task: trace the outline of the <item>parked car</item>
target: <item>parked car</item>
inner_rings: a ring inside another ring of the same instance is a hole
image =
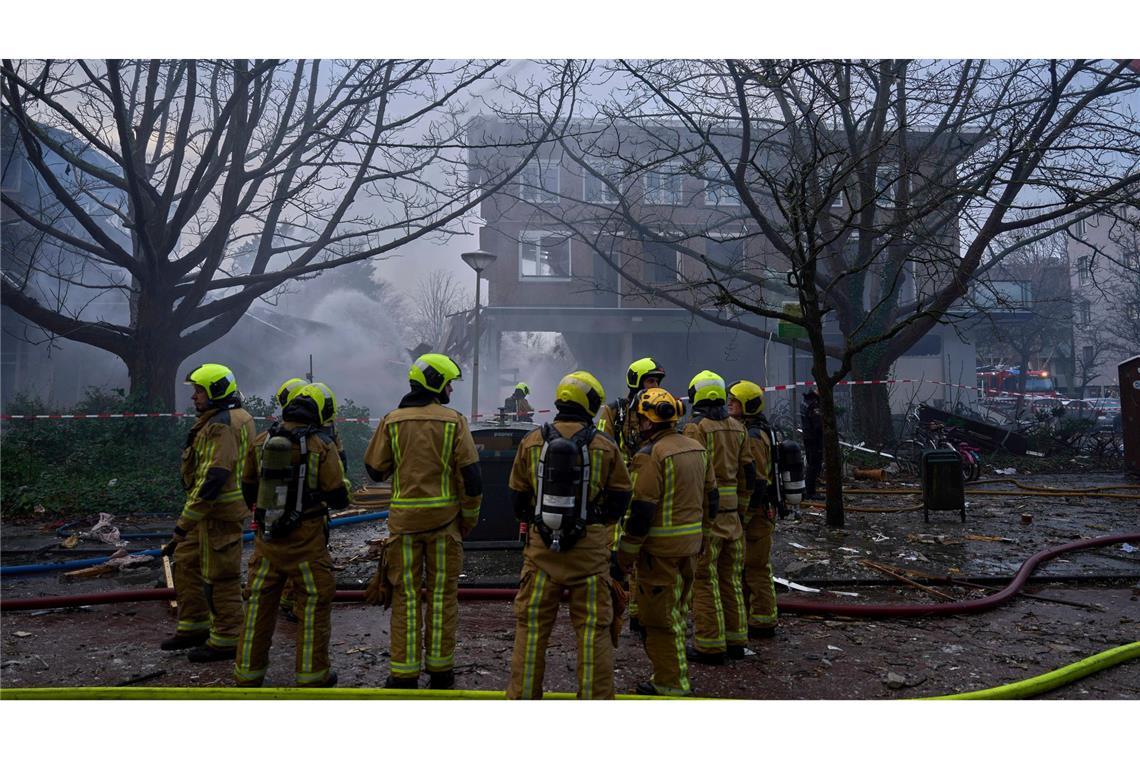
[[[1087,398],[1085,399],[1070,399],[1065,402],[1065,414],[1078,419],[1091,419],[1096,421],[1093,429],[1107,431],[1122,431],[1122,413],[1119,399],[1107,398]]]

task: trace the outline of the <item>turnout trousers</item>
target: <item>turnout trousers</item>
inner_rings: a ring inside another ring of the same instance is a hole
[[[682,605],[692,589],[694,557],[690,556],[670,557],[655,555],[642,550],[636,562],[637,574],[636,593],[639,603],[639,618],[645,650],[653,669],[651,683],[660,695],[683,696],[691,693],[685,650],[686,623]]]
[[[714,534],[707,537],[705,551],[699,555],[693,589],[694,642],[696,650],[707,653],[721,653],[726,651],[726,645],[744,645],[747,641],[746,609],[744,604],[742,580],[744,565],[744,539],[742,535],[734,539],[724,538]]]
[[[178,611],[177,634],[187,634],[209,630],[207,645],[217,648],[227,648],[236,646],[242,623],[241,560],[242,544],[242,522],[207,519],[198,522],[175,548],[173,573]]]
[[[762,514],[754,514],[745,527],[745,571],[744,575],[748,605],[748,626],[755,628],[776,628],[778,618],[775,592],[771,562],[771,550],[775,523]]]
[[[282,594],[289,583],[294,590],[296,605],[299,610],[296,642],[295,679],[298,686],[322,684],[329,676],[329,645],[331,633],[331,607],[335,591],[335,580],[331,558],[327,549],[327,530],[324,519],[308,519],[303,521],[286,537],[266,543],[260,534],[256,540],[256,565],[252,567],[249,582],[249,596],[236,655],[234,675],[238,685],[260,685],[266,673],[269,652],[279,613]]]
[[[572,584],[559,583],[540,568],[534,567],[524,576],[514,602],[516,621],[515,639],[507,697],[513,699],[537,699],[542,697],[546,650],[558,611],[563,590],[568,590],[570,619],[576,635],[577,649],[577,695],[579,699],[610,699],[614,698],[613,669],[614,648],[609,628],[613,620],[613,608],[608,575],[593,575]]]
[[[391,535],[386,545],[387,574],[393,588],[390,625],[391,675],[397,678],[415,678],[425,669],[429,672],[444,672],[453,669],[458,617],[458,582],[463,560],[462,541],[457,522],[452,522],[442,528],[423,532]],[[426,614],[421,613],[420,590],[422,585],[427,588]]]

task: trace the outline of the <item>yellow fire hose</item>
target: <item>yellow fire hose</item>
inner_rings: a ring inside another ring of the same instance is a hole
[[[303,688],[177,687],[49,687],[45,688],[14,688],[0,689],[0,700],[150,700],[171,699],[194,700],[300,699],[323,700],[363,700],[386,699],[415,700],[445,699],[460,700],[502,700],[506,698],[504,691],[456,690],[416,690],[361,688],[308,689]],[[922,698],[926,700],[956,700],[1025,699],[1051,691],[1098,672],[1140,657],[1140,641],[1110,649],[1042,675],[1000,686],[976,691]],[[675,697],[659,697],[635,695],[616,695],[618,700],[684,699]],[[576,699],[572,693],[546,693],[544,699]]]
[[[1050,672],[1028,679],[996,687],[976,691],[925,698],[935,700],[973,700],[1024,699],[1048,692],[1100,671],[1140,657],[1140,641],[1113,648]]]
[[[446,699],[451,700],[506,700],[506,691],[357,688],[339,688],[323,689],[280,687],[247,688],[233,687],[43,687],[39,688],[0,688],[0,700],[285,700],[375,700],[379,699],[418,700]],[[620,694],[615,699],[629,700],[690,699],[685,697],[630,695]],[[544,699],[567,700],[577,699],[574,693],[548,693],[543,694]]]

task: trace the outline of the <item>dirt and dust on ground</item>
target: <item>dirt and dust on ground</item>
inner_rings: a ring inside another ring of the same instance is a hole
[[[867,619],[784,614],[775,639],[750,642],[745,659],[720,667],[690,665],[691,681],[700,696],[761,699],[882,699],[922,697],[982,689],[1042,674],[1102,651],[1140,639],[1140,548],[1118,544],[1059,557],[1041,568],[1021,595],[997,609],[977,614],[935,618]],[[810,591],[778,587],[781,599],[825,600],[855,605],[876,602],[934,603],[979,598],[1005,586],[1026,558],[1043,549],[1089,537],[1140,532],[1140,500],[1057,495],[1027,491],[1013,495],[968,494],[966,523],[954,512],[937,512],[925,523],[918,495],[881,493],[849,496],[845,528],[827,529],[821,507],[803,507],[799,519],[780,522],[772,551],[775,575]],[[223,686],[232,683],[230,663],[190,664],[182,654],[159,651],[158,642],[173,632],[174,612],[167,601],[3,613],[0,682],[5,687],[149,685],[154,686]],[[462,603],[456,653],[457,687],[501,691],[507,684],[515,621],[509,600]],[[378,687],[384,682],[389,666],[389,613],[355,603],[334,606],[331,657],[342,687]],[[88,581],[65,581],[60,573],[3,576],[4,599],[165,586],[162,562],[155,560]],[[60,538],[57,525],[4,524],[2,546],[5,565],[49,562],[107,554],[108,546],[97,541]],[[361,588],[375,568],[374,540],[385,533],[383,521],[334,528],[330,542],[341,588]],[[1134,660],[1045,695],[1055,699],[1135,699],[1140,697],[1140,661]],[[576,646],[566,611],[562,610],[547,653],[545,690],[574,692]],[[519,550],[467,551],[462,584],[491,585],[517,583]],[[619,693],[628,693],[651,672],[638,638],[625,630],[615,654],[615,682]],[[1084,473],[1016,476],[1022,485],[1067,490],[1136,484],[1115,473]],[[282,619],[275,636],[267,684],[291,686],[296,625]],[[156,516],[123,517],[114,520],[123,533],[165,533],[172,518]],[[854,482],[849,488],[897,488],[916,484]],[[1019,491],[1015,484],[994,482],[976,486],[991,491]],[[161,541],[157,538],[131,540],[131,549],[155,548]],[[88,530],[94,521],[85,518],[63,532]],[[928,588],[918,588],[896,579],[899,574]],[[974,585],[947,584],[946,577]]]

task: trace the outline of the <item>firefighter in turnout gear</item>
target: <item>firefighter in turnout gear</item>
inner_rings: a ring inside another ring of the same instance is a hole
[[[617,444],[622,453],[628,468],[640,445],[640,434],[637,407],[637,397],[641,391],[651,388],[658,388],[665,377],[665,370],[652,357],[645,357],[635,361],[628,366],[626,378],[627,398],[617,399],[602,407],[596,428],[611,437]],[[631,630],[639,630],[637,601],[634,595],[628,606]],[[612,529],[611,546],[615,551],[620,541],[623,522],[618,522]],[[636,584],[632,576],[629,580],[631,588]]]
[[[174,581],[178,612],[177,634],[161,643],[162,650],[190,649],[189,658],[193,663],[233,659],[242,620],[242,601],[240,581],[243,522],[248,514],[240,488],[246,452],[256,433],[252,417],[242,408],[236,380],[229,368],[219,364],[204,364],[190,372],[185,381],[193,387],[192,399],[198,414],[182,452],[181,478],[188,495],[170,541],[161,548],[164,555],[174,559]]]
[[[613,672],[614,640],[610,637],[613,618],[610,579],[610,527],[625,514],[632,488],[628,472],[618,447],[605,435],[596,435],[593,419],[604,402],[604,389],[594,376],[581,370],[565,375],[556,387],[556,419],[529,433],[519,444],[509,482],[512,504],[518,520],[529,524],[519,591],[514,602],[516,625],[508,698],[541,698],[546,649],[564,590],[569,592],[570,617],[578,643],[577,679],[579,699],[608,699],[614,697]]]
[[[764,638],[774,636],[777,624],[777,609],[771,561],[772,539],[777,515],[769,485],[772,480],[773,431],[763,412],[765,399],[763,389],[755,383],[748,381],[739,381],[728,387],[728,412],[731,417],[742,422],[747,430],[749,447],[757,470],[756,484],[747,507],[741,511],[744,528],[745,554],[745,596],[748,612],[748,634],[750,638]]]
[[[341,459],[332,437],[326,431],[332,408],[321,388],[312,383],[292,392],[282,413],[283,420],[259,435],[247,453],[241,487],[247,503],[256,504],[255,564],[251,567],[249,596],[235,660],[234,676],[238,686],[260,686],[264,680],[280,599],[287,583],[292,586],[298,617],[295,666],[296,686],[329,688],[337,683],[337,674],[330,669],[331,606],[335,590],[335,576],[327,546],[329,508],[342,508],[348,504]]]
[[[533,420],[533,409],[525,398],[530,392],[529,386],[524,382],[519,382],[515,387],[511,396],[504,400],[504,410],[507,415],[517,421],[522,421],[529,422]]]
[[[433,688],[451,688],[454,683],[453,663],[458,615],[458,579],[463,560],[462,539],[478,524],[482,484],[477,452],[465,416],[443,405],[449,402],[453,381],[462,376],[459,367],[446,355],[429,353],[418,357],[409,370],[410,391],[395,409],[382,419],[367,448],[364,459],[367,472],[376,482],[391,479],[392,491],[388,528],[391,534],[384,545],[380,571],[391,585],[391,673],[385,685],[390,688],[417,688],[420,671],[426,668]],[[426,613],[421,624],[420,588],[427,585]]]
[[[718,509],[716,478],[704,446],[674,431],[683,410],[682,404],[662,388],[646,389],[638,401],[638,416],[643,445],[635,455],[631,469],[634,490],[624,532],[618,548],[612,572],[618,576],[636,567],[635,595],[638,601],[643,641],[654,672],[650,681],[637,686],[637,693],[683,696],[691,693],[685,649],[686,622],[683,605],[692,587],[695,556],[700,552],[703,530],[707,530]]]
[[[703,550],[699,558],[693,589],[694,646],[689,652],[689,659],[706,664],[724,664],[726,654],[735,659],[743,658],[747,635],[747,619],[743,596],[742,580],[745,556],[742,522],[737,506],[747,505],[755,485],[756,473],[744,426],[727,415],[725,382],[719,375],[707,370],[697,374],[690,383],[689,395],[693,408],[692,419],[683,433],[704,446],[715,473],[719,498],[719,512],[705,538]]]
[[[665,371],[653,358],[645,357],[632,363],[627,370],[626,382],[628,393],[626,399],[616,399],[603,407],[597,422],[597,429],[607,434],[618,444],[628,464],[638,450],[640,437],[636,407],[636,397],[639,392],[646,389],[659,387],[665,376]]]

